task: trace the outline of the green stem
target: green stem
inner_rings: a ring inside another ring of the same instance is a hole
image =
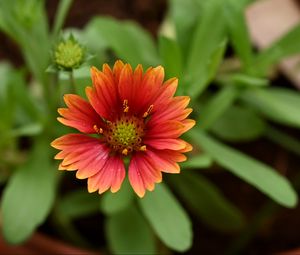
[[[71,88],[71,92],[75,94],[76,94],[76,88],[74,76],[73,71],[72,69],[69,73],[69,77]]]

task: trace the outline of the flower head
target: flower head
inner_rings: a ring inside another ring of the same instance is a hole
[[[150,68],[144,73],[140,64],[133,71],[131,66],[118,60],[112,69],[104,63],[102,72],[92,66],[91,71],[93,86],[86,88],[87,101],[77,95],[69,94],[64,97],[67,108],[61,108],[57,111],[63,116],[57,119],[65,125],[75,128],[85,134],[67,134],[53,141],[52,146],[60,151],[54,158],[63,160],[59,166],[59,170],[77,170],[76,177],[80,179],[88,178],[88,192],[98,191],[99,195],[110,188],[112,192],[118,191],[125,177],[124,158],[129,158],[128,176],[130,183],[137,195],[143,197],[146,190],[153,190],[155,184],[162,181],[162,172],[173,173],[180,173],[180,168],[178,163],[187,160],[183,153],[192,150],[191,145],[179,138],[182,134],[194,126],[195,121],[186,117],[192,112],[192,108],[186,108],[189,102],[189,97],[183,96],[174,96],[177,86],[177,79],[173,78],[164,82],[164,70],[161,66]],[[88,134],[97,134],[92,136]]]

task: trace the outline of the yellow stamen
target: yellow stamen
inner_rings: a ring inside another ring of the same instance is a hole
[[[144,145],[140,147],[139,150],[142,151],[146,151],[146,145]]]
[[[96,133],[101,134],[103,133],[103,129],[102,128],[98,128],[97,125],[94,125],[93,128],[96,132]]]
[[[122,154],[126,156],[128,154],[128,150],[126,148],[122,150]]]
[[[148,117],[153,109],[154,106],[152,105],[150,105],[147,111],[143,114],[143,118],[144,118]]]
[[[129,110],[128,101],[126,98],[123,102],[123,110],[126,114]]]

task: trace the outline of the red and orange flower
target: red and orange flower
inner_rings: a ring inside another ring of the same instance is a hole
[[[155,183],[162,182],[162,172],[173,173],[180,173],[180,168],[177,162],[185,161],[186,157],[183,153],[192,150],[192,146],[185,141],[179,138],[182,134],[194,126],[195,121],[186,117],[192,112],[192,108],[186,108],[190,99],[186,96],[174,96],[178,81],[175,77],[164,82],[164,70],[161,66],[150,68],[144,73],[140,64],[133,71],[131,66],[120,61],[116,61],[113,69],[104,63],[102,72],[92,66],[91,71],[93,86],[86,88],[87,101],[77,95],[71,94],[63,96],[67,107],[58,109],[60,116],[58,120],[65,125],[75,128],[85,134],[67,134],[53,141],[51,145],[55,148],[61,150],[54,158],[63,160],[59,166],[59,170],[77,170],[76,177],[80,179],[88,178],[88,192],[98,191],[100,195],[110,188],[112,192],[118,191],[125,177],[125,166],[123,161],[126,156],[130,159],[128,170],[129,182],[138,196],[143,197],[146,190],[153,191]],[[89,134],[97,134],[93,136]]]

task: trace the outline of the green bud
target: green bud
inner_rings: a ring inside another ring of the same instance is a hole
[[[54,54],[54,61],[57,67],[64,70],[70,71],[70,70],[78,68],[82,63],[84,59],[84,48],[74,39],[72,35],[66,40],[63,40],[58,43],[55,49]]]

